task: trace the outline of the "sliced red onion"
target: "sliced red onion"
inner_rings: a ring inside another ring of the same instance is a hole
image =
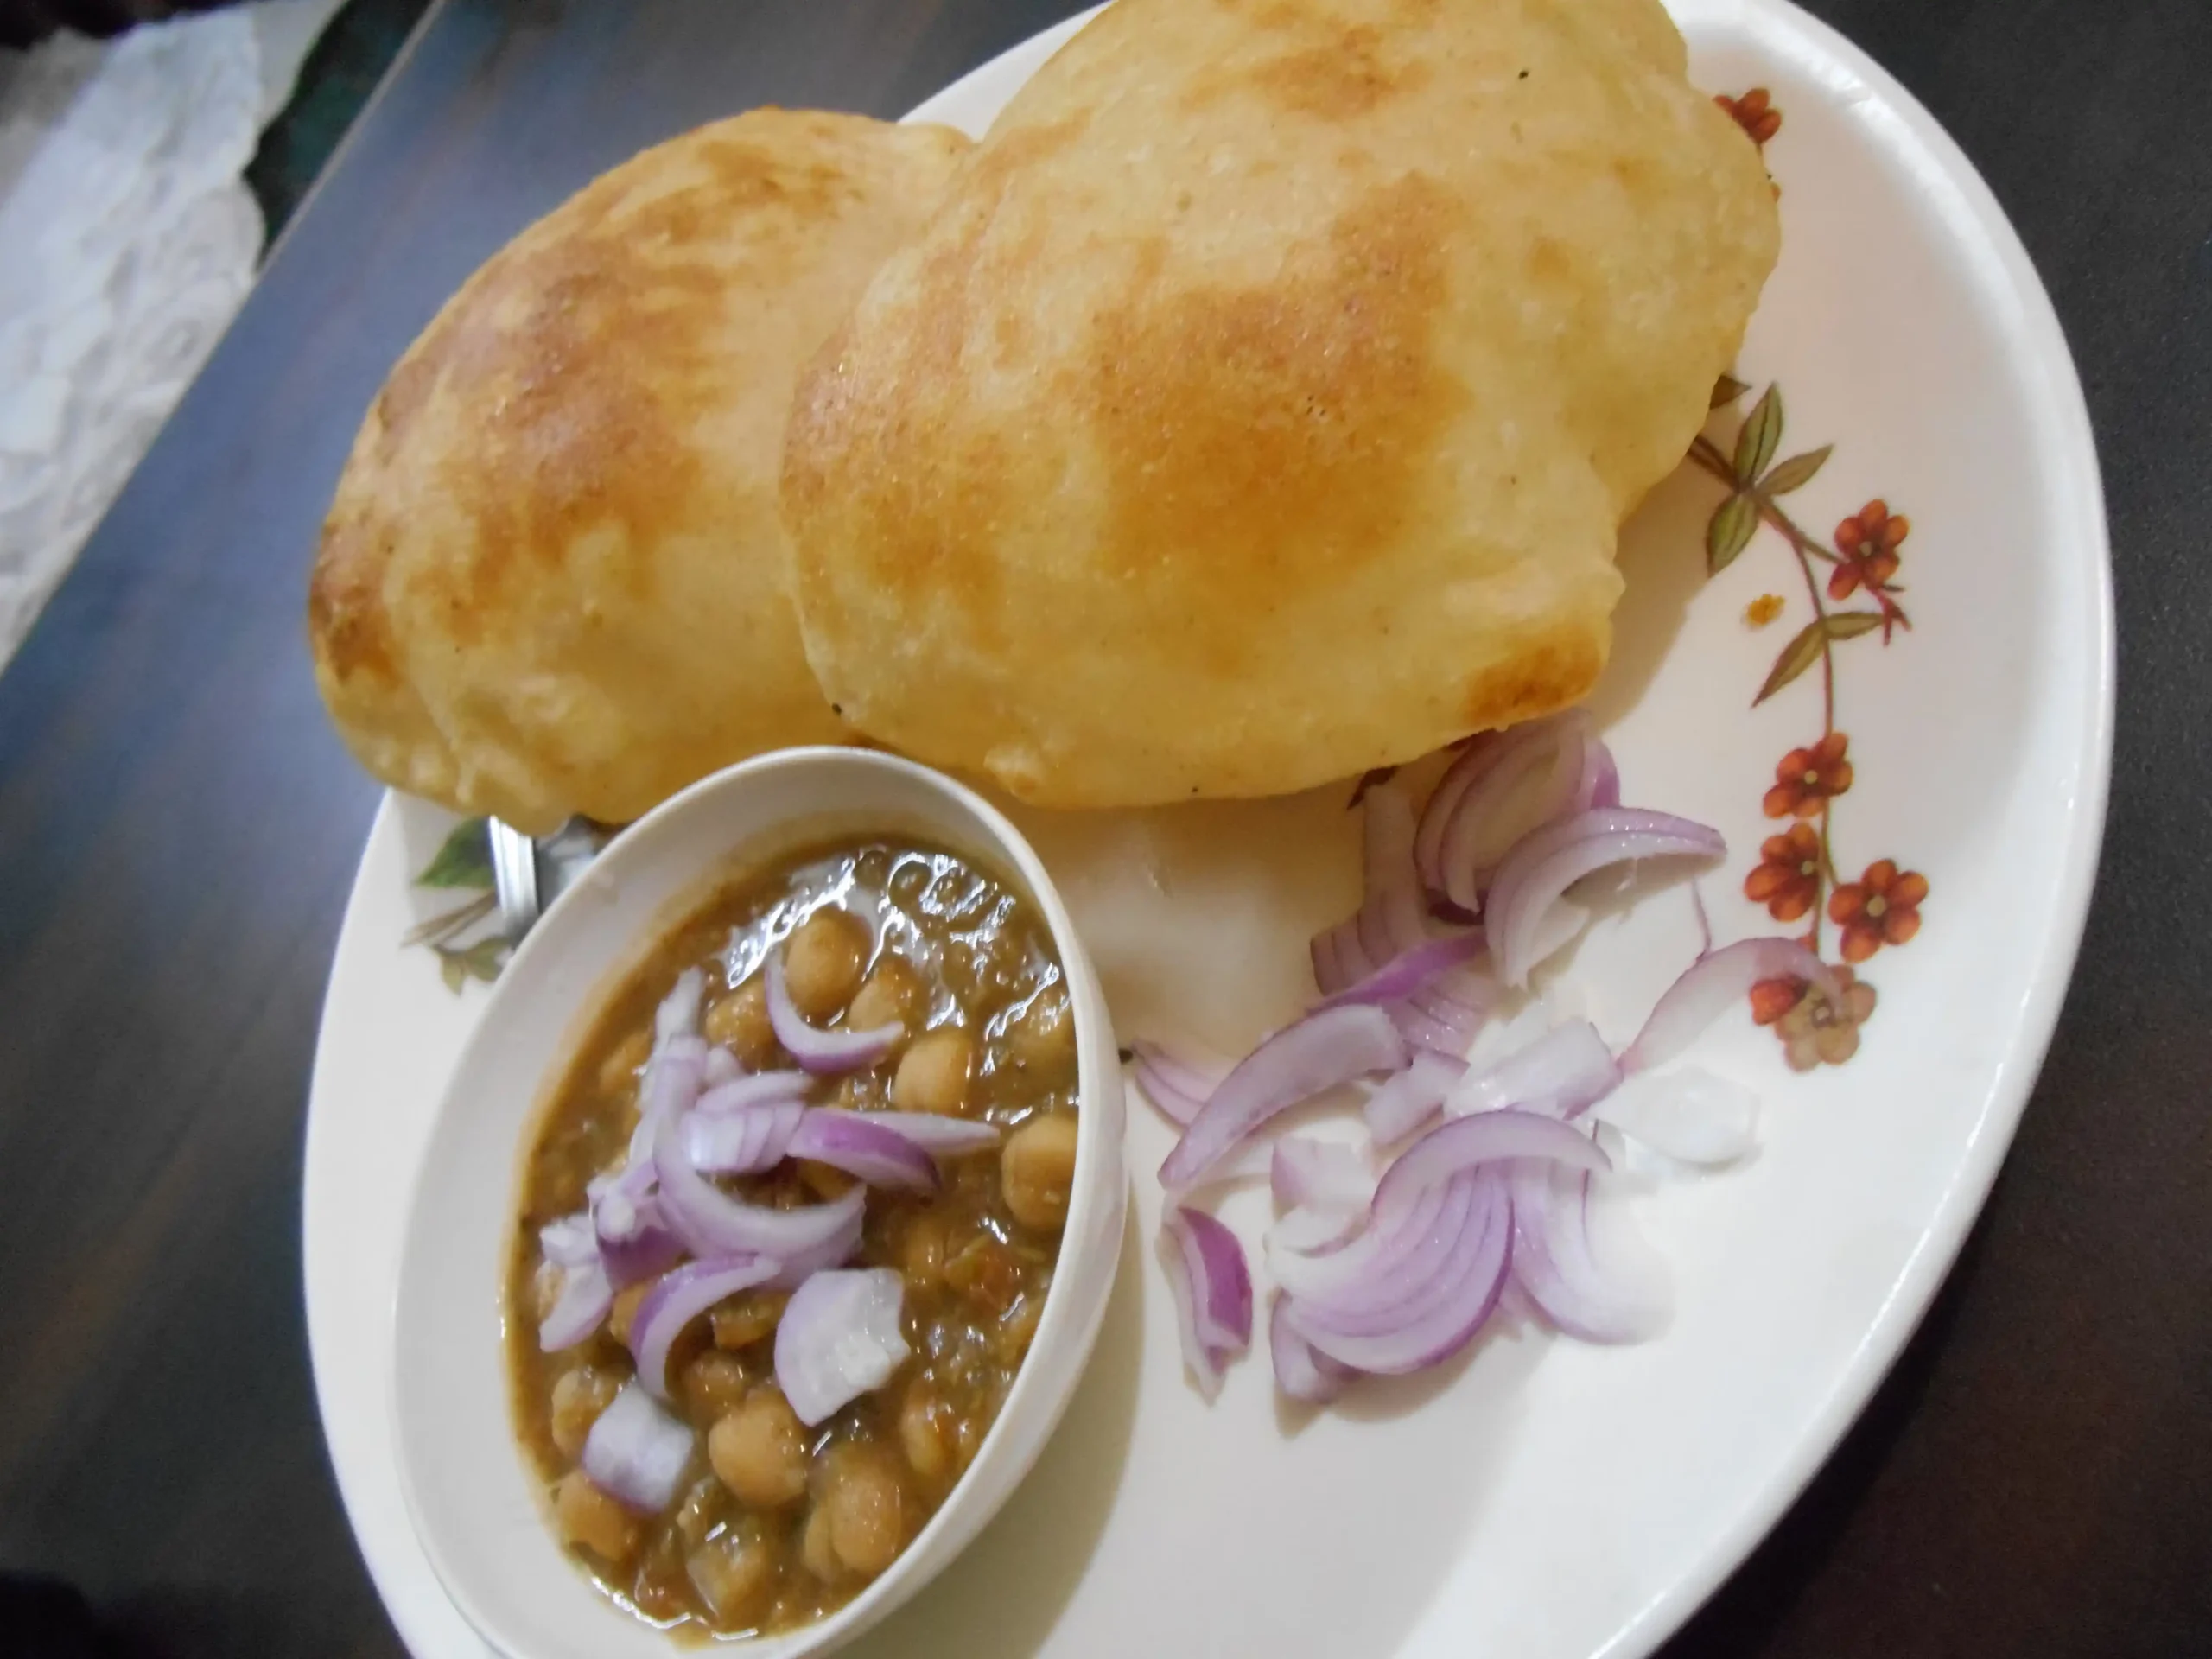
[[[1595,1343],[1635,1343],[1656,1333],[1666,1318],[1663,1300],[1617,1263],[1599,1263],[1591,1233],[1592,1182],[1589,1172],[1570,1170],[1558,1164],[1518,1166],[1510,1177],[1515,1227],[1513,1274],[1529,1300],[1550,1323],[1566,1334]]]
[[[1467,1189],[1461,1184],[1446,1182],[1395,1195],[1388,1204],[1372,1204],[1363,1229],[1343,1244],[1299,1251],[1272,1234],[1268,1240],[1267,1263],[1279,1287],[1292,1296],[1307,1300],[1349,1297],[1355,1302],[1373,1298],[1380,1288],[1402,1279],[1406,1267],[1445,1248],[1457,1234],[1467,1205]]]
[[[716,1086],[734,1081],[743,1075],[744,1068],[733,1052],[721,1045],[709,1046],[706,1053],[702,1068],[703,1080],[710,1092]]]
[[[1373,1335],[1413,1322],[1449,1294],[1456,1281],[1456,1265],[1470,1249],[1469,1234],[1484,1224],[1480,1211],[1491,1201],[1477,1172],[1469,1171],[1451,1178],[1444,1185],[1444,1201],[1435,1218],[1411,1248],[1396,1255],[1390,1271],[1324,1295],[1300,1294],[1296,1301],[1301,1328],[1332,1330],[1351,1335]]]
[[[702,1174],[740,1175],[765,1172],[783,1160],[807,1109],[801,1101],[791,1098],[772,1099],[730,1109],[709,1111],[705,1105],[712,1092],[683,1120],[684,1154],[692,1167]]]
[[[1495,730],[1474,735],[1439,779],[1419,817],[1414,853],[1418,876],[1432,897],[1441,897],[1446,892],[1442,855],[1445,836],[1459,805],[1470,790],[1506,757],[1509,748],[1534,741],[1532,727],[1523,726],[1512,734]]]
[[[1456,1025],[1440,1020],[1408,1003],[1393,1004],[1388,1011],[1392,1024],[1412,1048],[1454,1060],[1463,1055],[1470,1041],[1469,1034]]]
[[[1268,1322],[1271,1359],[1278,1389],[1289,1398],[1313,1403],[1325,1403],[1335,1398],[1355,1374],[1315,1351],[1282,1315],[1284,1299],[1279,1294],[1271,1303]]]
[[[1207,1063],[1178,1054],[1156,1043],[1139,1039],[1131,1044],[1133,1077],[1147,1096],[1166,1116],[1186,1127],[1231,1068],[1227,1065]]]
[[[997,1124],[932,1113],[887,1110],[857,1112],[835,1108],[815,1108],[808,1115],[812,1117],[855,1120],[895,1133],[925,1152],[939,1158],[957,1157],[998,1146],[1002,1136]]]
[[[653,1166],[659,1182],[659,1206],[665,1223],[696,1255],[704,1258],[753,1254],[783,1261],[798,1253],[816,1248],[854,1225],[865,1204],[866,1190],[858,1185],[836,1201],[785,1211],[747,1203],[725,1193],[690,1166],[681,1116],[669,1116],[661,1122],[653,1147]]]
[[[1620,1058],[1624,1071],[1643,1071],[1680,1055],[1723,1011],[1744,1000],[1755,984],[1774,978],[1812,982],[1834,1006],[1842,1002],[1840,988],[1832,970],[1805,946],[1792,938],[1762,937],[1745,939],[1700,956],[1660,998],[1636,1039]]]
[[[912,1352],[902,1333],[902,1280],[896,1269],[872,1268],[815,1272],[793,1294],[777,1325],[773,1363],[778,1383],[796,1415],[810,1427],[819,1424],[858,1395],[881,1387]]]
[[[595,1420],[587,1437],[581,1460],[584,1473],[601,1489],[634,1511],[650,1516],[665,1510],[681,1489],[696,1447],[696,1431],[664,1408],[633,1378]]]
[[[1586,722],[1577,712],[1515,728],[1491,753],[1489,763],[1456,802],[1437,853],[1443,893],[1453,903],[1467,910],[1488,909],[1483,894],[1503,857],[1517,839],[1571,811],[1581,778]]]
[[[1241,1248],[1231,1233],[1213,1217],[1172,1205],[1164,1212],[1158,1248],[1175,1306],[1183,1357],[1203,1396],[1211,1401],[1217,1394],[1228,1361],[1249,1345],[1252,1285]]]
[[[1351,1003],[1384,1004],[1411,997],[1440,979],[1449,969],[1481,954],[1486,943],[1478,929],[1427,940],[1395,956],[1376,972],[1324,998],[1315,1007],[1323,1008]]]
[[[663,1050],[677,1036],[696,1036],[699,1032],[705,979],[702,970],[695,967],[682,973],[655,1013],[655,1048]]]
[[[1454,1179],[1473,1189],[1475,1197],[1450,1253],[1427,1282],[1394,1306],[1369,1313],[1326,1313],[1293,1299],[1283,1314],[1319,1353],[1354,1370],[1381,1375],[1406,1374],[1442,1362],[1472,1340],[1495,1309],[1507,1277],[1512,1246],[1511,1205],[1499,1175],[1490,1173]]]
[[[696,1102],[703,1086],[706,1044],[697,1036],[678,1033],[659,1046],[649,1060],[639,1086],[639,1119],[628,1147],[626,1176],[636,1173],[650,1160],[655,1136],[663,1118],[678,1116]]]
[[[664,1223],[657,1198],[657,1177],[649,1158],[625,1167],[618,1175],[596,1179],[587,1186],[598,1255],[611,1285],[617,1290],[657,1275],[682,1258],[683,1246]]]
[[[559,1268],[563,1275],[561,1291],[552,1309],[541,1323],[538,1334],[542,1351],[555,1352],[571,1347],[592,1336],[609,1313],[614,1292],[605,1268],[595,1256],[580,1265]]]
[[[1631,1077],[1599,1105],[1597,1116],[1633,1139],[1669,1157],[1690,1164],[1711,1166],[1733,1162],[1756,1146],[1758,1101],[1751,1090],[1695,1066],[1686,1066],[1664,1073],[1641,1072]]]
[[[1556,1119],[1519,1109],[1501,1109],[1452,1118],[1425,1135],[1393,1162],[1376,1193],[1378,1207],[1397,1192],[1413,1190],[1484,1164],[1517,1158],[1548,1159],[1574,1167],[1609,1171],[1611,1162],[1590,1138]]]
[[[1624,861],[1663,856],[1720,857],[1726,843],[1717,830],[1670,815],[1626,808],[1596,808],[1531,832],[1515,845],[1499,868],[1489,893],[1486,926],[1501,979],[1510,987],[1525,985],[1546,913],[1574,882],[1600,868]]]
[[[1611,1092],[1620,1083],[1621,1074],[1612,1055],[1594,1027],[1586,1020],[1567,1020],[1490,1067],[1468,1072],[1444,1101],[1444,1110],[1453,1117],[1492,1111],[1509,1107],[1562,1119],[1573,1117]]]
[[[1160,1167],[1160,1180],[1171,1192],[1186,1191],[1205,1178],[1225,1156],[1263,1122],[1289,1107],[1369,1071],[1395,1071],[1408,1062],[1406,1046],[1383,1010],[1363,1005],[1350,1005],[1311,1014],[1267,1039],[1235,1067],[1201,1109]]]
[[[810,1025],[799,1013],[789,994],[781,952],[770,956],[766,969],[766,999],[771,1022],[779,1042],[806,1071],[818,1075],[842,1072],[872,1065],[887,1056],[904,1033],[903,1025],[896,1021],[865,1030],[825,1029]]]
[[[1368,1099],[1363,1113],[1370,1133],[1379,1145],[1395,1142],[1413,1132],[1439,1110],[1452,1089],[1466,1072],[1465,1063],[1440,1053],[1426,1052],[1414,1056],[1409,1065],[1384,1082]]]
[[[1365,896],[1361,912],[1360,937],[1370,958],[1379,963],[1414,950],[1427,940],[1426,907],[1414,862],[1415,821],[1410,804],[1397,783],[1387,782],[1369,789],[1363,802],[1363,842]]]
[[[694,1109],[709,1115],[745,1110],[766,1103],[803,1099],[813,1084],[813,1078],[803,1070],[780,1070],[734,1077],[706,1088],[697,1099]]]
[[[1309,944],[1309,952],[1317,988],[1324,995],[1333,995],[1362,976],[1346,960],[1346,940],[1351,924],[1338,924],[1315,934]]]
[[[748,1256],[695,1260],[664,1274],[646,1291],[632,1317],[629,1344],[636,1361],[638,1376],[657,1397],[668,1398],[667,1361],[673,1343],[690,1322],[728,1297],[766,1283],[778,1271],[778,1264],[766,1257]]]
[[[825,1164],[845,1172],[872,1186],[932,1194],[941,1186],[941,1177],[929,1154],[894,1129],[870,1122],[864,1114],[813,1111],[805,1114],[786,1147],[790,1157]]]
[[[1586,735],[1583,748],[1581,772],[1574,797],[1573,811],[1579,812],[1594,808],[1616,807],[1621,804],[1620,781],[1617,764],[1608,747],[1593,734]]]

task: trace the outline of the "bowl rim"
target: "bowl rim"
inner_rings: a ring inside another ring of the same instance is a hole
[[[830,1614],[790,1630],[712,1641],[758,1659],[794,1659],[828,1652],[857,1637],[917,1593],[973,1541],[1033,1467],[1087,1369],[1121,1255],[1127,1224],[1128,1175],[1122,1147],[1125,1107],[1113,1032],[1103,992],[1054,882],[1025,836],[993,804],[960,779],[901,756],[863,747],[816,745],[775,750],[734,763],[690,785],[624,829],[541,917],[509,959],[450,1072],[409,1186],[392,1303],[390,1408],[398,1478],[408,1520],[437,1580],[468,1624],[498,1653],[531,1659],[498,1605],[452,1558],[416,1470],[422,1451],[411,1429],[420,1343],[410,1339],[410,1314],[422,1307],[426,1230],[437,1224],[435,1173],[483,1051],[498,1044],[514,1009],[528,997],[585,905],[622,906],[621,863],[652,858],[674,823],[733,791],[772,787],[788,775],[824,766],[894,778],[933,795],[976,826],[994,875],[1012,880],[1041,912],[1068,990],[1077,1039],[1077,1170],[1054,1274],[1033,1342],[974,1458],[891,1566]],[[643,919],[626,922],[607,961],[593,971],[550,1059],[531,1080],[502,1192],[501,1214],[512,1212],[531,1145],[590,1020],[663,937],[733,871],[772,863],[815,839],[810,823],[830,836],[853,832],[872,809],[782,813],[683,875]],[[535,1493],[537,1535],[583,1598],[668,1651],[677,1643],[669,1627],[618,1606],[557,1541],[543,1491]],[[1078,1306],[1070,1258],[1102,1263],[1104,1274],[1086,1305]],[[539,1481],[519,1446],[509,1399],[499,1436],[533,1488]],[[885,809],[872,814],[877,825],[950,841]],[[1038,1355],[1064,1352],[1065,1373],[1054,1383]],[[505,1336],[497,1332],[489,1350],[505,1365]],[[486,1312],[498,1317],[504,1290],[486,1298]],[[1027,1425],[1022,1444],[1007,1450],[1018,1425]],[[952,851],[979,857],[953,840]]]

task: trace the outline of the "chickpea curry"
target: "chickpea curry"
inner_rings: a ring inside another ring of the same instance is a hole
[[[1033,1337],[1052,1278],[1075,1175],[1077,1068],[1073,1014],[1046,928],[1029,899],[969,860],[925,844],[874,839],[816,849],[726,887],[659,944],[598,1018],[537,1124],[524,1168],[505,1319],[516,1422],[563,1543],[610,1597],[646,1619],[701,1637],[784,1631],[832,1612],[891,1565],[958,1482],[1000,1410]]]

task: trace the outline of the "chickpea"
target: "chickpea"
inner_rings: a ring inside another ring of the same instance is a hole
[[[564,1456],[573,1460],[580,1457],[592,1426],[620,1390],[621,1380],[607,1372],[588,1365],[564,1372],[554,1383],[550,1396],[550,1425],[552,1440]]]
[[[584,1548],[610,1563],[626,1562],[634,1553],[638,1545],[639,1523],[630,1513],[579,1471],[573,1471],[556,1483],[554,1491],[555,1519],[561,1535],[567,1543]]]
[[[1075,1021],[1066,994],[1056,988],[1034,996],[1020,1019],[1010,1025],[1006,1036],[1009,1058],[1031,1080],[1049,1083],[1063,1080],[1071,1071],[1075,1057]]]
[[[809,1462],[804,1427],[781,1393],[771,1387],[755,1390],[742,1405],[715,1421],[708,1437],[709,1459],[715,1473],[741,1501],[755,1509],[771,1510],[793,1503],[807,1491]]]
[[[916,1039],[900,1059],[893,1086],[893,1102],[897,1109],[957,1116],[964,1108],[972,1067],[974,1045],[966,1032],[948,1026],[926,1033]]]
[[[907,1461],[919,1477],[932,1485],[941,1484],[950,1471],[953,1449],[948,1441],[949,1412],[932,1389],[918,1382],[908,1389],[899,1417],[899,1436]]]
[[[816,911],[793,931],[785,944],[784,969],[792,1002],[803,1015],[816,1021],[825,1021],[846,1007],[861,985],[871,943],[865,924],[840,909],[825,908]]]
[[[847,1027],[857,1030],[872,1029],[897,1020],[912,1029],[925,1010],[922,982],[917,970],[903,957],[887,952],[853,997],[845,1013]]]
[[[819,1199],[829,1200],[841,1197],[858,1183],[856,1178],[832,1166],[811,1160],[797,1160],[797,1169],[800,1180]]]
[[[839,1576],[839,1563],[833,1546],[830,1517],[826,1507],[817,1504],[810,1514],[802,1535],[800,1550],[802,1565],[811,1576],[824,1584],[834,1582]]]
[[[778,1054],[779,1046],[767,1010],[765,982],[757,976],[734,991],[716,1000],[706,1011],[701,1027],[708,1040],[728,1047],[747,1068],[764,1069]]]
[[[738,1408],[752,1384],[746,1365],[735,1355],[710,1348],[691,1361],[683,1372],[683,1394],[693,1408],[703,1414],[718,1418]]]
[[[788,1293],[761,1289],[742,1293],[713,1309],[709,1318],[715,1346],[732,1351],[742,1349],[772,1334],[789,1299]]]
[[[891,1565],[906,1541],[902,1493],[895,1471],[880,1453],[855,1443],[833,1447],[828,1460],[827,1476],[817,1507],[829,1516],[830,1542],[839,1566],[855,1575],[872,1578]]]
[[[755,1622],[767,1613],[779,1576],[779,1552],[772,1541],[750,1530],[734,1530],[703,1543],[686,1558],[686,1571],[694,1587],[718,1620],[728,1626]]]
[[[925,1210],[916,1214],[907,1229],[901,1253],[902,1271],[909,1287],[918,1290],[936,1286],[943,1281],[946,1255],[946,1228],[944,1219],[933,1211]]]
[[[651,1286],[650,1281],[627,1287],[614,1294],[608,1316],[608,1330],[616,1341],[626,1347],[629,1344],[635,1313]]]
[[[1077,1139],[1077,1122],[1072,1113],[1052,1112],[1032,1118],[1007,1139],[1001,1154],[1001,1184],[1008,1210],[1022,1225],[1040,1230],[1058,1230],[1065,1224],[1075,1173]]]

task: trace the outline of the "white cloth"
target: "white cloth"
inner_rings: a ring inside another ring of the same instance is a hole
[[[302,60],[341,0],[261,0],[251,6],[139,27],[109,42],[60,35],[29,53],[0,52],[0,664],[3,667],[217,340],[249,289],[264,236],[259,212],[241,179],[263,127],[287,102]]]

